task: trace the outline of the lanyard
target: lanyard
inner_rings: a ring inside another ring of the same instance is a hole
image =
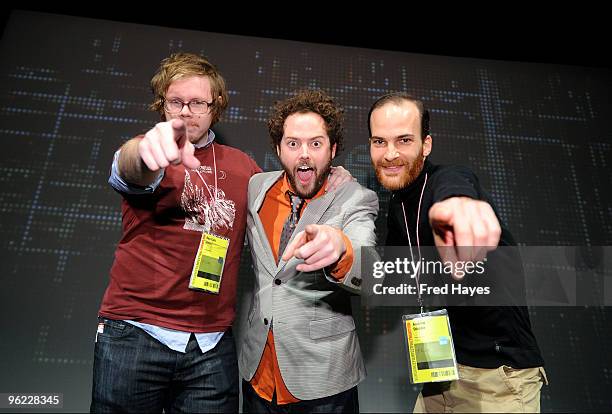
[[[417,242],[417,249],[419,257],[419,262],[421,259],[419,228],[421,206],[424,192],[427,182],[428,178],[428,174],[426,173],[420,196],[419,201],[417,212],[416,232]],[[412,249],[412,245],[408,226],[407,221],[407,217],[405,212],[404,201],[401,202],[406,231],[408,238],[411,257],[412,262],[414,263],[414,257]],[[420,266],[415,276],[415,280],[417,288],[418,300],[419,306],[420,304],[421,313],[423,313],[423,301],[421,296],[419,280],[420,274]]]
[[[213,211],[217,203],[218,197],[218,184],[217,177],[216,158],[215,153],[214,142],[211,144],[213,156],[214,176],[214,197],[211,191],[209,186],[203,178],[200,171],[196,168],[196,172],[204,184],[209,194],[210,198],[212,201],[211,211],[212,209]]]

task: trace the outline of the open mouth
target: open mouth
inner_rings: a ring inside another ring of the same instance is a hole
[[[302,165],[304,166],[299,166],[297,169],[297,176],[299,181],[304,185],[310,182],[314,174],[314,170],[313,168],[306,165]]]

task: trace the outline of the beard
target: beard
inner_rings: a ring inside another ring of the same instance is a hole
[[[422,153],[412,162],[405,160],[397,159],[391,162],[380,161],[374,165],[377,178],[380,183],[387,189],[391,191],[395,191],[400,190],[406,187],[416,180],[423,168],[424,162],[424,157]],[[408,167],[402,170],[399,174],[392,176],[384,175],[383,167],[402,166]]]
[[[315,196],[322,187],[331,170],[331,156],[321,170],[318,170],[315,165],[306,161],[299,163],[292,170],[285,164],[282,165],[285,172],[292,187],[298,196],[303,199],[309,199]],[[314,176],[307,185],[302,185],[299,179],[296,179],[298,168],[305,166],[313,169],[313,174]]]

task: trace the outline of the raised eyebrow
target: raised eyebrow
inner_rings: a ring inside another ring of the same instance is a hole
[[[306,140],[311,141],[324,139],[326,137],[320,136],[314,136],[316,137],[305,138]],[[294,140],[298,141],[302,139],[298,138],[289,136],[285,136],[282,138],[285,138],[287,140]]]

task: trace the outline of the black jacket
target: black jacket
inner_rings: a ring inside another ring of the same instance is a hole
[[[450,306],[448,310],[458,363],[479,368],[496,368],[502,365],[506,365],[516,368],[541,367],[544,363],[532,330],[527,308],[523,306]],[[428,216],[429,210],[434,203],[453,196],[463,196],[486,201],[495,209],[491,199],[482,189],[475,174],[467,168],[456,166],[437,166],[426,160],[423,170],[416,180],[404,189],[393,192],[389,205],[388,218],[388,232],[386,246],[408,246],[409,242],[406,232],[407,223],[412,245],[416,246],[417,236],[416,232],[419,201],[427,173],[427,179],[420,208],[419,231],[420,246],[434,246],[434,239]],[[512,246],[516,244],[508,230],[503,225],[499,246]],[[402,201],[404,206],[406,221],[402,209]]]

